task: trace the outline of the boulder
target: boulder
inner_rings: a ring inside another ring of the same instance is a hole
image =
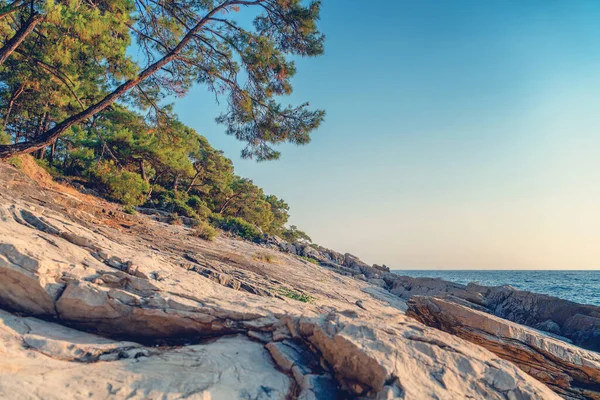
[[[577,345],[593,351],[600,351],[600,307],[592,305],[584,305],[551,296],[519,290],[509,286],[488,287],[472,283],[467,285],[463,285],[434,278],[415,278],[390,274],[382,277],[391,288],[391,292],[406,300],[416,295],[423,296],[452,297],[468,302],[463,304],[476,309],[483,307],[492,314],[514,322],[536,328],[565,338]]]
[[[478,291],[485,299],[485,305],[493,314],[517,323],[540,328],[540,329],[549,328],[551,332],[558,334],[572,340],[574,344],[595,351],[600,351],[600,307],[591,305],[584,305],[547,295],[518,290],[509,286],[489,287],[471,284],[467,290]]]
[[[372,279],[368,279],[368,282],[374,285],[384,288],[386,287],[386,283],[383,279],[379,279],[373,278]]]
[[[437,278],[414,278],[406,276],[397,276],[393,282],[391,292],[405,299],[409,299],[413,296],[417,295],[424,296],[437,296],[450,295],[461,298],[480,305],[485,305],[483,297],[479,292],[467,290],[467,286],[442,280]]]
[[[432,297],[413,296],[408,302],[408,315],[427,325],[445,331],[488,349],[502,358],[510,361],[535,378],[543,382],[560,395],[572,399],[600,399],[600,354],[577,347],[548,336],[538,331],[495,316],[460,305],[448,300]]]
[[[385,265],[380,266],[376,264],[373,264],[372,268],[379,270],[383,272],[390,272],[390,268]]]
[[[32,318],[21,318],[0,310],[0,355],[2,368],[0,368],[0,398],[11,399],[39,398],[46,399],[95,399],[118,398],[143,399],[166,398],[217,399],[288,399],[293,388],[293,380],[287,375],[277,370],[269,354],[262,345],[240,335],[220,338],[207,343],[183,346],[146,347],[136,343],[115,341]]]
[[[362,262],[359,258],[347,252],[344,256],[344,260],[343,265],[349,268],[358,269],[362,267],[369,267],[366,263]]]

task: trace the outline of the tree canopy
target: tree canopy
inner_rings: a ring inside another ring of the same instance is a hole
[[[226,105],[223,114],[215,117],[225,128],[225,132],[246,143],[241,156],[262,161],[280,157],[275,146],[282,143],[305,144],[310,141],[310,134],[324,119],[324,111],[310,109],[308,104],[284,105],[281,100],[292,92],[291,80],[296,71],[293,58],[322,55],[324,38],[317,28],[321,2],[296,0],[205,0],[183,1],[145,0],[0,0],[0,159],[35,152],[34,156],[54,173],[76,180],[129,207],[145,205],[197,220],[212,237],[206,222],[253,240],[264,233],[295,236],[296,229],[288,230],[289,207],[285,201],[263,191],[250,180],[236,175],[231,161],[199,134],[178,120],[168,100],[186,95],[193,85],[202,85]]]
[[[291,79],[296,71],[292,58],[296,56],[317,56],[323,52],[323,36],[318,29],[320,1],[305,4],[300,0],[204,0],[186,1],[142,0],[16,0],[0,2],[0,36],[4,45],[0,48],[0,96],[3,127],[11,142],[0,145],[0,158],[43,149],[54,144],[59,137],[69,134],[80,125],[88,125],[101,113],[114,105],[131,107],[146,112],[156,120],[165,119],[162,101],[168,96],[183,96],[196,83],[206,86],[215,96],[226,100],[226,111],[216,119],[224,125],[227,133],[246,143],[242,156],[262,160],[276,159],[280,153],[272,146],[281,143],[305,144],[309,142],[311,133],[323,121],[324,111],[310,109],[307,102],[296,106],[282,104],[280,99],[292,91]],[[133,45],[138,51],[135,59],[127,52]],[[249,16],[253,16],[252,23],[243,23]]]

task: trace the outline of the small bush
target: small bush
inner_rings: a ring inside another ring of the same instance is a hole
[[[120,202],[125,205],[132,206],[137,206],[143,204],[146,200],[146,195],[150,188],[148,182],[144,181],[140,175],[136,173],[119,169],[110,162],[102,162],[93,167],[91,174],[104,185],[106,191],[110,198]]]
[[[8,164],[9,164],[18,169],[22,169],[23,167],[22,160],[18,157],[12,157],[7,160]]]
[[[133,215],[137,214],[137,212],[133,206],[128,205],[128,206],[123,207],[123,212],[127,214]]]
[[[300,258],[304,260],[312,263],[316,265],[319,265],[319,261],[311,257],[303,256],[297,256]]]
[[[260,241],[262,238],[262,234],[258,228],[240,218],[234,217],[223,217],[219,215],[213,215],[211,218],[211,223],[216,227],[228,232],[230,232],[245,239],[256,242]]]
[[[217,235],[217,230],[205,221],[199,221],[198,225],[194,229],[192,235],[199,238],[210,241],[214,240]]]
[[[211,211],[205,201],[201,200],[198,196],[192,195],[187,201],[187,205],[193,209],[197,215],[203,219],[209,218]]]
[[[253,259],[266,262],[269,263],[275,263],[279,260],[273,255],[269,253],[265,252],[259,252],[261,253],[256,253],[253,255]]]
[[[280,295],[299,301],[307,303],[311,303],[315,301],[315,297],[311,296],[311,295],[299,292],[297,292],[291,289],[283,287],[278,287],[277,291]]]
[[[181,192],[176,192],[172,190],[162,190],[154,192],[154,196],[157,198],[160,207],[173,213],[193,219],[201,219],[200,215],[188,203],[188,198],[186,194]]]
[[[168,216],[168,223],[172,225],[182,225],[183,223],[181,218],[178,214],[174,213],[173,213]]]
[[[0,131],[0,144],[10,144],[12,140],[10,139],[12,139],[10,135],[2,131]]]

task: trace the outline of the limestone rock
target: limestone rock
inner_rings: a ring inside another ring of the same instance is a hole
[[[526,372],[546,384],[559,394],[571,399],[600,399],[600,354],[582,349],[559,340],[547,336],[535,330],[489,314],[471,309],[447,300],[431,297],[414,296],[408,302],[408,314],[428,325],[450,333],[484,347],[501,357],[512,362]]]
[[[386,283],[383,279],[371,278],[373,279],[368,279],[368,282],[374,285],[384,288],[386,287]]]
[[[228,399],[287,399],[292,388],[292,379],[277,370],[268,353],[261,344],[255,343],[241,336],[224,337],[207,343],[175,348],[146,348],[137,344],[113,341],[30,318],[18,318],[0,310],[0,398],[9,399],[39,398],[46,399],[123,399],[178,398],[223,400]]]
[[[400,398],[419,400],[430,398],[553,399],[555,394],[537,381],[486,350],[416,322],[403,314],[404,302],[379,287],[343,274],[359,274],[391,284],[390,274],[355,261],[352,268],[331,262],[331,268],[304,262],[293,256],[233,238],[220,237],[211,243],[191,236],[189,227],[162,224],[145,215],[132,216],[119,212],[115,205],[68,190],[45,189],[12,168],[0,162],[0,307],[52,320],[62,326],[16,316],[0,317],[0,384],[0,398],[204,398],[208,392],[212,399],[343,398]],[[269,253],[277,262],[256,261],[253,256],[259,251]],[[273,359],[283,366],[277,371]]]

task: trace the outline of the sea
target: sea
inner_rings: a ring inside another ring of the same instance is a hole
[[[482,285],[491,286],[509,285],[518,289],[545,294],[580,303],[600,306],[600,270],[594,271],[558,271],[536,270],[414,270],[392,270],[396,274],[414,277],[425,277],[438,278],[466,285],[472,281]]]

